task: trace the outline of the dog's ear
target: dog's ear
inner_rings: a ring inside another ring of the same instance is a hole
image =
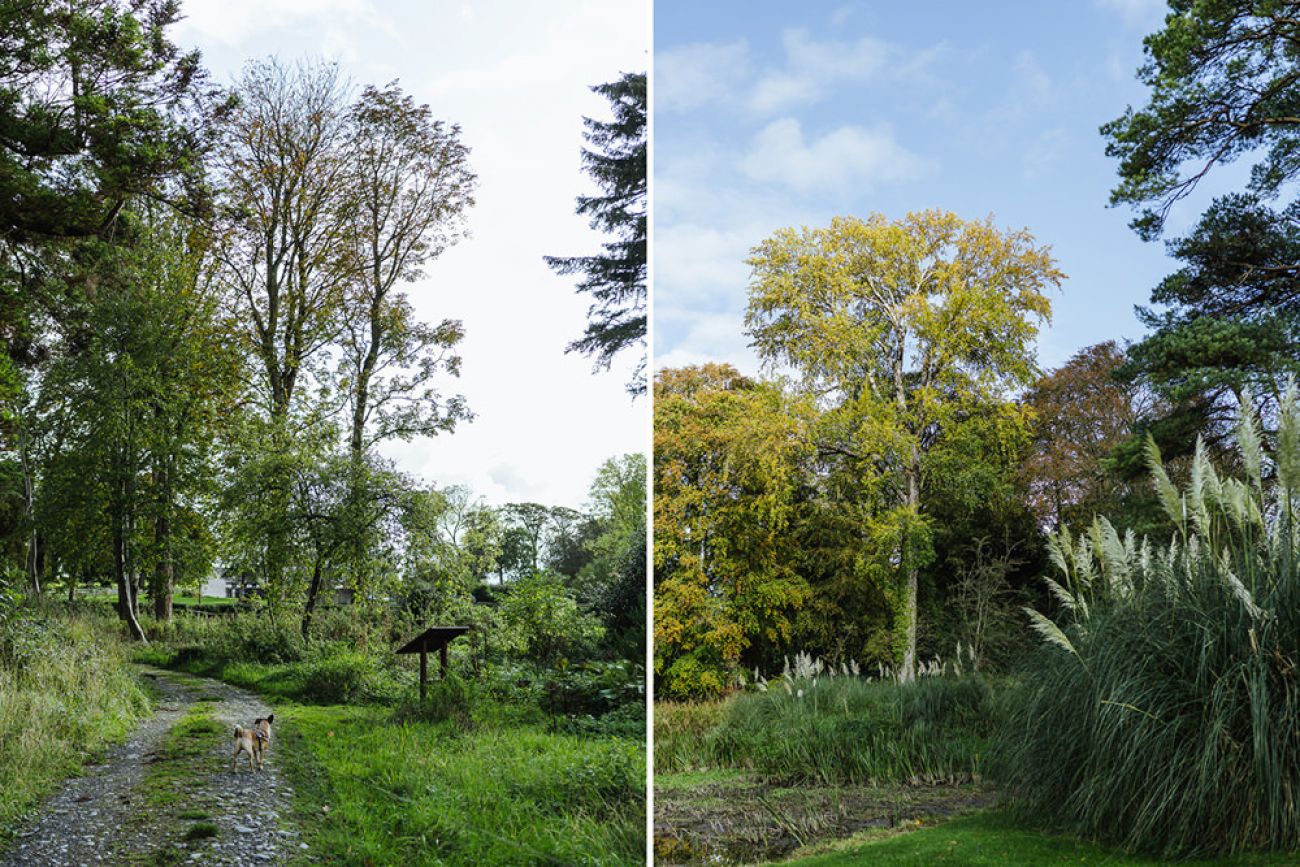
[[[274,715],[272,712],[266,719],[266,723],[270,724],[274,722]]]

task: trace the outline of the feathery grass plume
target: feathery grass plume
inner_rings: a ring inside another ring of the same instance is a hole
[[[1044,638],[1044,640],[1068,652],[1077,656],[1078,654],[1074,646],[1069,639],[1056,623],[1032,608],[1026,606],[1022,608],[1030,620],[1030,626]]]
[[[1148,433],[1145,446],[1145,452],[1148,468],[1152,475],[1153,483],[1158,497],[1167,515],[1178,528],[1183,528],[1185,518],[1183,501],[1165,471],[1159,449],[1153,437]]]
[[[1080,555],[1053,557],[1051,562],[1077,586],[1091,585],[1087,608],[1063,604],[1060,624],[1028,609],[1031,628],[1043,638],[1005,700],[1006,713],[992,767],[1015,807],[1070,832],[1169,857],[1219,856],[1253,850],[1288,853],[1300,850],[1300,707],[1300,550],[1289,513],[1300,478],[1300,409],[1289,387],[1274,453],[1278,470],[1275,482],[1262,479],[1263,446],[1245,408],[1237,430],[1246,480],[1219,477],[1200,447],[1185,498],[1171,484],[1152,441],[1147,443],[1158,494],[1178,528],[1169,538],[1114,547],[1101,521],[1087,536],[1087,547],[1099,548],[1091,575],[1077,573]],[[1098,579],[1101,573],[1117,574],[1121,557],[1133,579],[1129,586]]]
[[[1211,511],[1221,497],[1214,494],[1220,487],[1206,451],[1203,438],[1198,435],[1192,465],[1190,483],[1186,499],[1187,509],[1197,531],[1208,537],[1212,532]]]
[[[1061,604],[1066,611],[1072,612],[1079,608],[1079,600],[1067,590],[1054,580],[1048,577],[1044,577],[1043,580],[1048,587],[1049,591]]]
[[[1289,382],[1284,394],[1279,422],[1278,441],[1275,457],[1279,486],[1288,491],[1300,490],[1300,416],[1297,412],[1297,396],[1294,382]]]
[[[1262,484],[1262,464],[1263,450],[1258,427],[1253,411],[1248,403],[1243,402],[1239,411],[1235,435],[1235,440],[1241,455],[1247,483],[1259,488]]]

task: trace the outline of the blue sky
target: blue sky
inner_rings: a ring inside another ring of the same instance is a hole
[[[308,57],[335,59],[357,86],[396,80],[419,101],[428,103],[436,117],[460,124],[480,181],[476,205],[469,214],[471,237],[446,251],[408,291],[415,309],[427,321],[461,318],[466,328],[461,379],[447,383],[447,391],[464,393],[478,418],[449,435],[386,444],[382,450],[402,468],[440,485],[466,484],[495,503],[526,500],[580,507],[599,463],[611,455],[648,450],[648,401],[631,402],[624,389],[632,360],[593,376],[590,359],[564,353],[565,345],[583,333],[588,301],[573,291],[575,278],[557,275],[545,266],[542,256],[583,254],[598,250],[601,239],[574,210],[574,196],[594,189],[580,166],[583,115],[607,116],[608,103],[588,88],[627,72],[647,69],[649,28],[645,0],[553,0],[545,4],[503,0],[183,0],[185,16],[173,36],[181,46],[200,48],[217,82],[229,83],[248,60],[274,54],[286,60]]]
[[[743,262],[750,248],[782,226],[822,226],[839,214],[900,216],[912,210],[940,207],[972,219],[992,214],[1001,226],[1028,229],[1052,250],[1069,278],[1054,299],[1053,324],[1040,336],[1039,363],[1054,368],[1083,346],[1111,338],[1138,338],[1144,333],[1132,310],[1174,265],[1161,243],[1142,243],[1128,227],[1131,211],[1106,206],[1117,173],[1097,127],[1146,99],[1133,73],[1142,62],[1142,36],[1160,27],[1164,5],[1156,0],[1082,0],[1078,2],[758,3],[658,1],[655,5],[654,137],[655,368],[726,360],[753,374],[759,367],[742,331],[748,271]],[[1167,232],[1176,235],[1189,228],[1212,195],[1239,180],[1239,172],[1221,171],[1172,213]]]

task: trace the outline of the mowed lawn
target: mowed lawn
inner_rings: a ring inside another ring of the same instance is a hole
[[[467,730],[451,721],[438,723],[396,721],[389,709],[361,706],[292,704],[276,706],[279,759],[297,789],[295,809],[311,849],[303,853],[303,863],[391,864],[612,865],[644,863],[645,757],[642,745],[629,739],[584,737],[550,732],[540,725],[506,723]]]
[[[845,867],[849,865],[916,866],[934,864],[965,865],[1028,865],[1084,864],[1114,867],[1153,867],[1171,864],[1209,864],[1242,867],[1261,865],[1291,865],[1300,863],[1300,856],[1257,855],[1204,861],[1170,861],[1131,855],[1074,839],[1016,826],[1011,818],[996,811],[986,811],[911,831],[881,833],[874,839],[863,837],[828,844],[822,853],[785,862],[805,867]]]

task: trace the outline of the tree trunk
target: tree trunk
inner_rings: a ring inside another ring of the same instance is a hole
[[[125,540],[120,517],[115,517],[113,524],[114,574],[118,592],[118,607],[119,615],[127,624],[133,636],[143,643],[149,643],[136,615],[135,592],[132,581],[125,564]]]
[[[918,444],[913,441],[908,463],[904,472],[908,526],[904,528],[901,565],[906,569],[905,591],[902,615],[905,620],[905,642],[902,661],[898,676],[899,681],[906,683],[915,680],[917,620],[917,599],[918,577],[915,558],[910,550],[911,519],[920,512],[920,457]],[[895,347],[892,361],[896,403],[903,423],[907,424],[908,403],[905,380],[906,334],[900,331]]]
[[[169,523],[165,516],[160,516],[155,523],[155,539],[159,544],[160,558],[155,566],[151,591],[153,599],[155,617],[161,621],[170,621],[173,613],[173,594],[174,566],[170,558]]]
[[[171,531],[169,518],[170,504],[169,475],[165,465],[156,476],[160,493],[160,506],[154,525],[155,548],[158,553],[158,559],[155,565],[151,591],[156,619],[166,622],[171,620],[173,612],[174,565],[172,559]]]
[[[899,673],[899,682],[909,683],[915,680],[917,623],[918,617],[918,572],[912,552],[908,550],[911,527],[905,528],[904,543],[904,564],[906,571],[906,581],[903,616],[906,620],[905,644],[902,663]],[[919,510],[919,476],[915,447],[913,447],[912,465],[906,472],[908,523]]]
[[[39,530],[33,530],[32,536],[33,546],[32,582],[34,594],[38,596],[42,594],[42,578],[45,573],[46,553],[44,541]]]
[[[314,564],[312,576],[304,609],[301,625],[301,632],[304,640],[308,638],[312,616],[319,596],[323,579],[321,561],[318,557]]]

